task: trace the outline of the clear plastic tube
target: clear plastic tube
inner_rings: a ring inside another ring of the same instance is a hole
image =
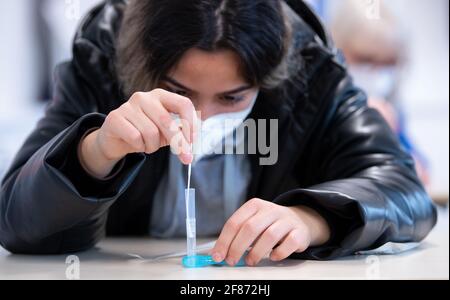
[[[195,189],[185,189],[186,209],[186,220],[187,254],[189,256],[196,256],[196,214]]]

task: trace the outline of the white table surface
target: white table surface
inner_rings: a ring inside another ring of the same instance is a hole
[[[267,260],[257,267],[230,268],[226,267],[215,267],[200,269],[184,269],[181,265],[179,257],[151,263],[144,263],[138,260],[130,258],[127,253],[136,253],[147,257],[185,250],[185,240],[118,239],[110,238],[103,241],[94,249],[77,255],[80,262],[79,268],[80,279],[120,279],[203,280],[277,280],[288,279],[292,280],[307,279],[449,279],[449,234],[448,211],[440,211],[440,220],[438,225],[424,242],[417,248],[404,253],[393,255],[369,256],[354,256],[326,262],[289,260],[279,263],[273,263]],[[66,272],[69,266],[66,262],[67,256],[32,256],[12,255],[0,248],[0,279],[67,279]]]

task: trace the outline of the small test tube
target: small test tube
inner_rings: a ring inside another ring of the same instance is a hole
[[[215,262],[211,256],[207,255],[197,255],[196,242],[196,206],[195,189],[187,188],[189,189],[185,189],[186,211],[186,221],[187,255],[182,259],[182,263],[184,267],[189,268],[201,268],[214,265],[219,266],[225,266],[228,264],[224,261],[219,263]],[[244,257],[235,265],[240,267],[246,265],[245,260],[246,253]]]
[[[196,256],[196,208],[195,193],[195,189],[190,188],[185,190],[186,208],[186,222],[187,244],[187,257]]]

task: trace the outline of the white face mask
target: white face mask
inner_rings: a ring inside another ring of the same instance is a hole
[[[359,87],[363,89],[370,97],[377,97],[386,100],[392,95],[396,87],[397,77],[396,73],[397,73],[395,66],[390,66],[377,68],[370,65],[359,65],[355,66],[350,66],[349,69],[350,74],[353,76],[355,84]]]
[[[247,109],[238,112],[215,115],[204,121],[200,122],[200,128],[196,143],[193,144],[194,158],[194,164],[206,156],[214,154],[221,154],[224,140],[230,140],[226,138],[233,134],[236,129],[243,124],[246,119],[250,114],[254,107],[259,93],[257,93],[252,100],[251,103]]]

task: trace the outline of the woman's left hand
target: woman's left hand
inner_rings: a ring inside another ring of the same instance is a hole
[[[227,222],[212,252],[213,259],[217,262],[225,261],[232,266],[236,265],[247,250],[252,247],[246,259],[247,266],[255,266],[269,253],[271,261],[280,261],[287,258],[294,253],[300,253],[312,246],[318,246],[327,242],[330,237],[330,230],[326,221],[315,211],[307,207],[285,207],[259,199],[252,199],[242,206]]]

